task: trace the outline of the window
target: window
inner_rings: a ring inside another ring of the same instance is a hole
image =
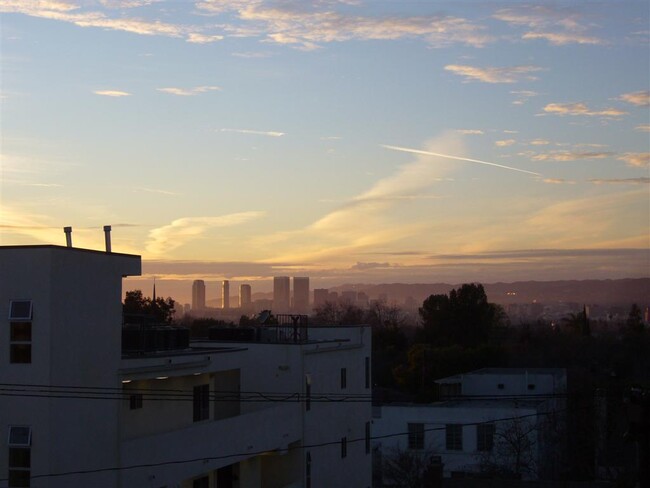
[[[365,426],[365,450],[366,454],[370,454],[371,450],[371,423],[366,421]]]
[[[129,406],[130,410],[142,409],[143,405],[143,395],[140,393],[134,393],[129,396]]]
[[[305,411],[309,411],[311,407],[311,377],[310,375],[306,375],[305,382]]]
[[[341,385],[341,389],[343,389],[347,388],[347,369],[345,368],[341,368],[340,374],[341,378],[340,379]]]
[[[425,437],[424,424],[422,423],[408,423],[408,445],[409,449],[424,449],[424,435]]]
[[[8,453],[8,486],[12,488],[30,487],[31,449],[31,428],[26,426],[10,426],[9,431],[8,444],[9,448]]]
[[[9,321],[31,321],[32,317],[32,300],[10,300],[10,306]]]
[[[32,342],[32,324],[31,322],[33,313],[31,300],[11,300],[9,309],[10,331],[10,339],[9,343],[10,347],[10,363],[17,364],[27,364],[31,363]]]
[[[495,424],[489,423],[484,424],[480,424],[476,426],[477,444],[476,451],[492,451],[494,444]]]
[[[206,384],[193,387],[193,421],[196,422],[209,419],[210,410],[209,393],[209,385]]]
[[[192,484],[192,488],[209,488],[209,476],[202,476],[204,477],[197,478],[193,480]]]
[[[346,458],[347,456],[347,437],[342,437],[341,440],[341,458]]]
[[[312,461],[310,452],[306,452],[305,467],[305,487],[307,488],[311,488],[311,465]]]
[[[446,439],[446,450],[456,450],[463,451],[462,433],[462,424],[447,424],[445,429]]]
[[[497,387],[499,390],[503,390],[505,387],[503,383],[499,383],[497,386]]]
[[[365,357],[365,387],[366,389],[370,388],[371,383],[370,366],[370,359],[369,357]]]
[[[536,387],[535,384],[528,384],[527,387],[528,390],[535,390]]]

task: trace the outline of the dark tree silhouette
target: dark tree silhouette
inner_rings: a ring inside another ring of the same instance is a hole
[[[452,289],[449,295],[431,295],[424,302],[419,311],[424,326],[422,339],[426,342],[434,345],[445,346],[456,344],[467,347],[474,347],[487,341],[493,328],[501,322],[504,315],[502,309],[498,305],[488,302],[483,286],[479,284],[464,284],[458,289]]]
[[[126,291],[123,307],[123,313],[126,315],[143,315],[152,317],[155,322],[162,323],[171,323],[173,319],[175,301],[170,297],[164,298],[158,297],[153,300],[149,297],[144,297],[141,290]]]
[[[637,304],[632,304],[628,317],[626,321],[626,328],[628,332],[637,334],[639,333],[643,333],[645,329],[643,322],[641,309],[639,308]]]

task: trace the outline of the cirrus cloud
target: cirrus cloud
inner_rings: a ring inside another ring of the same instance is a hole
[[[650,153],[646,152],[642,153],[635,153],[630,152],[620,155],[617,159],[625,162],[630,166],[637,167],[646,167],[650,166]]]
[[[534,77],[530,73],[541,71],[543,68],[536,66],[493,67],[486,67],[484,68],[466,65],[446,65],[444,69],[460,76],[464,77],[464,82],[478,81],[488,83],[515,83],[522,80],[534,80],[538,78]]]
[[[640,91],[627,93],[620,95],[617,99],[631,104],[636,106],[643,107],[650,106],[650,91]]]
[[[149,240],[146,246],[147,251],[154,255],[163,255],[172,251],[195,239],[200,238],[208,229],[230,227],[243,224],[255,219],[260,218],[265,215],[265,211],[248,211],[218,216],[206,217],[188,217],[177,219],[166,225],[153,229],[149,233]]]
[[[92,92],[94,93],[94,94],[102,96],[114,97],[116,98],[130,96],[131,94],[127,92],[119,90],[97,90]]]
[[[581,102],[575,103],[551,103],[546,105],[543,109],[545,113],[563,116],[567,115],[574,116],[591,116],[614,117],[618,117],[629,114],[627,112],[613,108],[609,108],[602,110],[591,110],[586,104]]]

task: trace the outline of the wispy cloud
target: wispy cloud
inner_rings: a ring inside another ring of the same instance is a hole
[[[635,127],[635,131],[644,132],[650,132],[650,124],[642,124]]]
[[[529,29],[520,36],[525,40],[546,40],[552,45],[560,46],[570,44],[600,45],[605,43],[605,41],[588,33],[590,27],[584,24],[579,14],[566,8],[562,9],[544,5],[532,6],[520,6],[522,7],[500,9],[492,16],[513,26],[524,27]]]
[[[589,179],[590,182],[597,185],[604,184],[650,184],[650,177],[638,177],[636,178],[632,178],[610,179]]]
[[[224,35],[219,35],[211,34],[211,35],[194,32],[187,33],[186,41],[190,43],[199,44],[206,44],[215,42],[220,41],[224,39]]]
[[[336,3],[327,2],[299,3],[286,2],[269,4],[257,0],[224,2],[220,0],[208,0],[197,3],[197,7],[207,13],[220,14],[228,13],[236,15],[244,25],[240,26],[229,25],[229,31],[234,35],[253,36],[265,36],[265,42],[288,45],[301,49],[311,50],[319,48],[322,44],[355,40],[394,40],[407,38],[420,39],[434,47],[441,47],[456,44],[462,44],[479,47],[493,41],[492,37],[485,33],[485,28],[463,18],[443,15],[431,16],[387,16],[379,17],[352,15],[348,12],[336,12]]]
[[[156,89],[161,92],[179,96],[192,96],[212,91],[219,91],[222,89],[217,86],[196,86],[198,87],[188,88],[169,87],[161,88]]]
[[[262,211],[250,211],[211,217],[189,217],[177,219],[166,225],[153,229],[149,233],[149,240],[146,246],[147,251],[154,255],[165,255],[195,239],[199,238],[206,233],[209,229],[229,227],[240,225],[255,219],[259,219],[266,214]]]
[[[537,176],[542,176],[538,173],[537,173],[512,167],[486,161],[443,154],[434,152],[388,145],[382,145],[380,146],[388,149],[419,154],[439,157],[443,158],[470,162],[497,167],[514,171],[531,174]]]
[[[529,142],[529,144],[534,145],[538,145],[536,146],[543,145],[547,145],[551,144],[550,141],[543,139],[534,139]]]
[[[505,140],[498,140],[494,142],[495,146],[500,147],[506,147],[514,145],[516,142],[516,140],[514,139],[509,139]]]
[[[456,132],[466,135],[483,135],[485,131],[478,129],[457,129]]]
[[[444,69],[465,78],[465,82],[478,81],[488,83],[514,83],[524,80],[536,80],[537,78],[530,74],[542,70],[543,68],[535,66],[493,67],[486,67],[484,68],[466,65],[446,65]]]
[[[260,135],[274,137],[281,137],[287,134],[286,133],[277,131],[264,131],[245,129],[241,129],[223,128],[218,131],[223,132],[230,132],[243,134]]]
[[[640,91],[627,93],[620,95],[617,99],[633,105],[641,107],[645,107],[650,106],[650,91]]]
[[[531,159],[535,161],[556,161],[560,162],[595,159],[602,159],[612,157],[615,153],[607,152],[584,152],[562,151],[551,151],[551,152],[532,155]]]
[[[630,166],[637,167],[650,167],[650,153],[647,152],[643,153],[635,153],[629,152],[621,155],[616,159],[624,161]]]
[[[97,90],[92,92],[94,93],[94,94],[102,96],[113,97],[117,97],[115,98],[130,96],[131,94],[127,92],[118,90]]]
[[[563,116],[567,115],[574,116],[590,116],[613,117],[618,117],[629,114],[627,112],[613,108],[609,108],[602,110],[591,110],[586,104],[581,102],[575,103],[551,103],[546,105],[543,109],[545,113]]]
[[[182,194],[180,193],[174,192],[160,189],[141,187],[137,187],[132,190],[138,192],[153,193],[172,196],[178,196]]]
[[[544,183],[551,184],[570,184],[572,185],[576,183],[572,180],[568,180],[560,178],[546,178],[542,180]]]
[[[511,94],[515,95],[516,99],[511,104],[518,105],[522,105],[529,101],[530,99],[539,95],[537,92],[528,90],[522,90],[518,91],[510,91]]]
[[[575,43],[580,44],[598,45],[603,44],[602,40],[596,37],[582,35],[580,34],[564,32],[527,32],[522,37],[522,39],[530,40],[531,39],[543,39],[554,45],[562,45]]]

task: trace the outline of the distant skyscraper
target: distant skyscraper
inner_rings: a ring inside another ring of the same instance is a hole
[[[314,289],[314,297],[313,306],[314,308],[321,307],[328,301],[329,297],[329,293],[328,289]]]
[[[252,304],[252,294],[251,285],[247,284],[241,284],[239,292],[239,306],[243,309],[250,308]]]
[[[195,280],[192,285],[192,310],[195,311],[203,310],[205,307],[205,284],[203,280]]]
[[[230,308],[230,304],[229,297],[230,299],[229,285],[229,281],[227,280],[223,280],[222,283],[222,308],[224,309],[228,309]]]
[[[287,313],[290,308],[290,278],[285,276],[274,277],[273,282],[273,312],[278,313]]]
[[[356,304],[357,298],[357,292],[352,290],[347,290],[349,291],[342,291],[341,296],[341,300],[342,302],[346,302],[353,305]]]
[[[293,311],[298,313],[305,314],[309,312],[309,300],[310,296],[309,277],[293,277]]]

